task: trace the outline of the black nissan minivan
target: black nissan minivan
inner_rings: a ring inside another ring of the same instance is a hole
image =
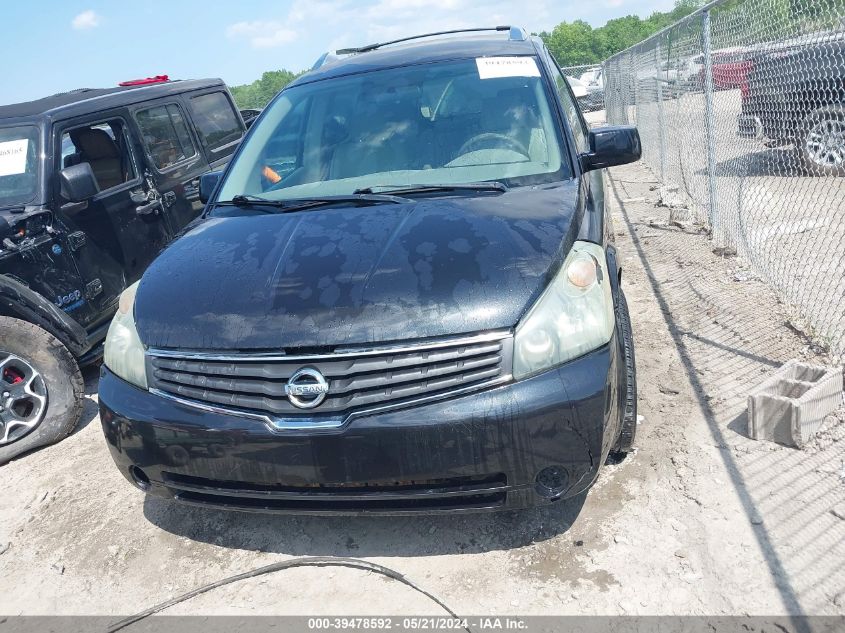
[[[206,174],[199,187],[208,202],[201,220],[157,257],[139,283],[125,292],[107,338],[99,397],[102,425],[115,462],[123,475],[144,491],[184,503],[249,511],[311,513],[411,513],[513,509],[551,502],[587,491],[610,453],[630,452],[636,425],[636,384],[632,338],[600,169],[640,158],[640,139],[634,127],[587,128],[565,78],[541,41],[518,28],[499,27],[412,38],[337,52],[289,85],[262,111],[224,173]]]

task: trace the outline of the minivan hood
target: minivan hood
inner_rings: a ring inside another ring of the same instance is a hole
[[[203,350],[272,350],[389,342],[513,327],[540,292],[574,240],[576,232],[577,180],[550,186],[515,190],[499,195],[418,199],[410,203],[346,208],[335,207],[284,214],[258,214],[206,219],[169,246],[147,270],[138,288],[135,307],[136,326],[142,342],[149,347]]]

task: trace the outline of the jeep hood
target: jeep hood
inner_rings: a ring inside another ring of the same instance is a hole
[[[206,350],[270,350],[325,347],[433,337],[513,327],[538,296],[576,237],[577,181],[539,188],[514,190],[500,195],[424,198],[405,204],[390,204],[362,207],[332,207],[284,214],[248,212],[241,216],[208,218],[169,246],[144,274],[134,305],[137,327],[142,342],[149,347]]]

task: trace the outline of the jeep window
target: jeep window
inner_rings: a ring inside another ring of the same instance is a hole
[[[39,145],[37,127],[29,125],[23,126],[0,128],[0,208],[15,205],[28,203],[36,196],[37,188]]]
[[[190,102],[194,121],[205,147],[215,154],[220,153],[240,139],[243,133],[243,129],[237,114],[227,96],[221,92],[215,92],[191,98]]]
[[[119,118],[75,128],[62,133],[61,155],[62,168],[85,162],[89,163],[101,191],[115,187],[135,179],[136,173],[123,123]]]
[[[136,112],[135,117],[141,132],[146,147],[157,169],[161,171],[196,155],[196,151],[188,128],[179,106],[175,104],[165,104]]]
[[[570,165],[562,157],[560,131],[541,76],[511,76],[483,78],[475,59],[382,70],[299,85],[286,90],[272,102],[239,153],[221,189],[219,200],[230,200],[237,194],[256,195],[271,199],[347,194],[366,187],[464,183],[496,180],[514,186],[555,182],[571,177]],[[281,155],[286,164],[279,165]]]

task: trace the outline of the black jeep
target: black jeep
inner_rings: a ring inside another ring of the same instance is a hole
[[[79,367],[100,359],[102,344],[122,291],[140,277],[149,263],[203,209],[198,194],[199,175],[225,165],[244,134],[245,126],[224,83],[219,80],[170,81],[164,77],[125,83],[115,88],[73,91],[25,103],[0,106],[0,464],[29,449],[59,440],[73,430],[82,412],[83,384]]]

